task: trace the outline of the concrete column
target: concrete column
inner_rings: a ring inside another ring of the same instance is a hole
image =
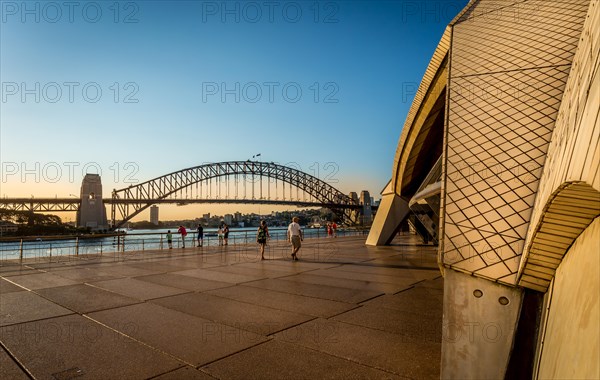
[[[504,379],[508,366],[523,296],[522,289],[503,285],[446,268],[444,279],[444,309],[443,314],[441,379]]]
[[[382,199],[376,214],[368,236],[366,241],[366,245],[376,246],[389,244],[398,230],[400,224],[409,212],[408,202],[403,199],[392,192],[393,193],[387,193],[382,195]]]

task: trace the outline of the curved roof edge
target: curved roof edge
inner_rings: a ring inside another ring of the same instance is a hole
[[[405,150],[405,144],[423,104],[431,90],[437,76],[441,69],[443,69],[443,64],[449,51],[451,39],[452,27],[477,2],[476,0],[470,0],[463,10],[456,15],[446,28],[436,48],[424,74],[414,99],[407,114],[398,143],[393,163],[391,183],[392,191],[399,195],[396,186],[398,182],[399,170],[400,160]],[[406,154],[410,154],[409,150]]]

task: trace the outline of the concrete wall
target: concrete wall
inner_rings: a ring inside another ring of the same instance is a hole
[[[551,292],[547,298],[550,306],[547,317],[540,350],[539,371],[538,379],[600,379],[600,254],[600,218],[596,218],[594,222],[582,233],[568,252],[556,272]]]

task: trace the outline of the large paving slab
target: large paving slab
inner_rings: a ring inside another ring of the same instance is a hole
[[[369,261],[364,263],[357,263],[342,265],[333,269],[341,271],[355,272],[373,275],[379,275],[401,277],[412,277],[418,280],[427,280],[434,279],[440,276],[439,268],[436,266],[430,269],[417,269],[413,266],[397,265],[381,265],[373,264]]]
[[[10,281],[15,283],[27,289],[32,290],[70,285],[78,284],[78,282],[58,276],[54,274],[50,273],[41,273],[37,272],[39,273],[14,276],[10,276]]]
[[[84,282],[88,282],[105,280],[117,278],[122,277],[113,272],[108,272],[98,268],[80,267],[75,268],[64,269],[48,272],[57,276],[75,281],[80,283]]]
[[[161,273],[164,271],[158,270],[152,270],[139,268],[131,266],[125,263],[107,263],[98,265],[104,272],[108,272],[117,277],[133,277]]]
[[[123,306],[142,302],[133,298],[127,297],[92,286],[83,284],[69,286],[43,289],[38,290],[37,293],[50,300],[56,303],[79,313],[88,313],[94,311]]]
[[[366,304],[364,306],[336,316],[332,318],[338,321],[388,332],[403,335],[406,342],[432,342],[437,343],[441,342],[442,336],[442,315],[438,314],[426,316],[420,316],[414,313],[390,309],[394,312],[385,312],[385,309],[376,305]]]
[[[419,283],[414,286],[418,287],[422,287],[435,290],[442,291],[443,293],[444,285],[443,279],[440,275],[436,279],[429,281],[424,281]]]
[[[1,277],[0,278],[0,297],[4,294],[12,292],[25,291],[26,289],[16,285],[9,281]]]
[[[443,292],[422,287],[415,287],[401,292],[394,295],[386,295],[367,301],[365,304],[377,307],[380,307],[409,312],[426,317],[441,317],[443,309],[442,307],[443,301]]]
[[[296,344],[371,367],[382,369],[406,377],[414,379],[433,379],[439,376],[441,356],[441,343],[407,341],[396,334],[324,319],[317,319],[276,334],[275,339],[290,343]]]
[[[399,379],[399,376],[350,361],[299,346],[279,341],[270,341],[214,363],[204,366],[202,370],[220,379],[297,379],[301,380],[312,379]]]
[[[186,269],[185,265],[173,265],[173,263],[168,263],[163,260],[158,260],[154,261],[147,261],[135,263],[136,262],[128,262],[128,266],[135,268],[147,270],[152,271],[156,273],[163,273],[180,271]]]
[[[9,265],[4,265],[0,266],[0,276],[7,277],[12,276],[29,274],[40,273],[37,269],[23,265],[17,265],[11,264]]]
[[[13,292],[1,295],[0,300],[0,326],[26,322],[42,319],[65,315],[74,313],[72,311],[51,302],[32,292],[27,291],[23,292]]]
[[[414,277],[409,273],[403,276],[397,276],[378,273],[365,273],[341,270],[341,268],[332,268],[313,272],[310,274],[337,278],[363,281],[368,282],[374,282],[398,285],[405,287],[413,284],[421,280]]]
[[[209,268],[221,265],[217,260],[211,260],[209,255],[200,255],[202,256],[188,257],[181,258],[177,260],[178,266],[180,266],[191,269],[196,268]]]
[[[204,293],[190,293],[181,295],[157,299],[150,302],[172,309],[241,329],[264,335],[268,335],[310,320],[314,317],[266,307],[224,298]]]
[[[265,266],[261,267],[254,267],[242,266],[241,264],[239,265],[218,266],[209,269],[209,271],[221,272],[229,274],[249,276],[255,279],[275,278],[289,276],[295,274],[294,272],[278,270],[277,268],[270,268]]]
[[[89,314],[89,317],[152,347],[173,356],[186,363],[196,366],[200,366],[235,353],[265,341],[266,337],[244,330],[225,325],[153,304],[146,303],[93,313]],[[139,323],[142,319],[145,323]]]
[[[337,278],[329,276],[321,271],[319,276],[314,272],[310,272],[288,277],[280,278],[284,281],[288,281],[313,284],[325,286],[330,286],[354,289],[370,290],[385,293],[392,294],[408,288],[416,282],[413,280],[406,280],[402,283],[394,284],[371,281],[358,280],[354,280],[343,278]]]
[[[134,278],[121,278],[123,279],[118,279],[94,282],[91,282],[90,285],[116,293],[129,297],[142,300],[147,300],[155,298],[159,298],[189,292],[188,290],[161,285],[146,281],[139,280]]]
[[[86,318],[79,315],[71,315],[0,328],[0,340],[15,357],[37,379],[68,379],[80,376],[92,379],[144,379],[179,368],[183,363]]]
[[[322,269],[336,267],[340,265],[339,263],[322,262],[298,261],[294,262],[290,259],[286,258],[285,260],[270,260],[266,262],[268,264],[282,266],[286,268],[294,270],[295,269],[299,272],[304,272],[310,270]]]
[[[207,280],[221,282],[225,282],[233,284],[236,284],[260,280],[268,277],[264,275],[260,276],[254,275],[249,275],[230,273],[225,272],[221,271],[216,271],[212,269],[193,269],[176,272],[172,272],[174,274],[192,277]]]
[[[286,281],[282,279],[268,279],[244,284],[248,286],[278,291],[287,293],[343,302],[350,303],[359,303],[378,296],[384,294],[384,292],[378,291],[357,289],[355,288],[347,288],[332,286],[326,286],[310,283],[305,283],[297,281]]]
[[[29,377],[10,356],[0,345],[0,378],[9,380],[29,380]]]
[[[156,377],[152,380],[179,380],[183,379],[190,380],[215,380],[215,378],[201,371],[189,366],[186,366]]]
[[[262,260],[257,262],[247,263],[242,263],[234,266],[240,268],[249,268],[253,269],[264,270],[268,273],[274,273],[272,274],[282,273],[287,275],[291,275],[321,269],[317,267],[309,267],[298,265],[296,265],[300,263],[294,263],[294,265],[290,265],[290,262],[284,262],[283,261],[284,265],[279,265],[283,262],[280,260]]]
[[[245,286],[237,286],[235,287],[225,288],[206,292],[206,293],[249,303],[311,316],[330,317],[352,309],[358,306],[353,304],[293,294],[286,293],[265,289],[261,289]]]
[[[136,279],[161,285],[192,291],[198,291],[198,292],[231,286],[234,285],[230,282],[215,281],[170,273],[163,274],[159,274],[146,276],[136,277]]]

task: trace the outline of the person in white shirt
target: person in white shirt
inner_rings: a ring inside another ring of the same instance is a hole
[[[291,256],[294,261],[298,261],[297,253],[301,246],[301,242],[303,239],[303,233],[299,224],[298,225],[299,217],[293,217],[292,222],[288,227],[287,234],[288,241],[290,241],[292,245],[292,252]]]

